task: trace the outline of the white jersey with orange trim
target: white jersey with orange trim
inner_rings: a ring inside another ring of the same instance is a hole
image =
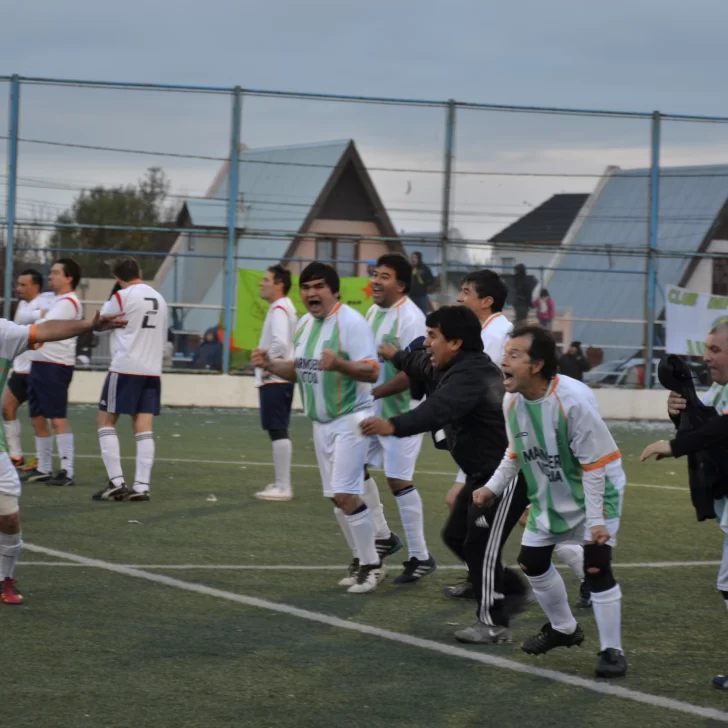
[[[519,393],[507,393],[504,399],[504,409],[509,446],[506,457],[487,487],[498,495],[520,468],[526,478],[531,506],[526,528],[532,531],[554,535],[566,534],[585,522],[589,528],[620,517],[623,492],[626,480],[621,464],[621,455],[613,438],[595,406],[594,397],[585,384],[560,374],[551,381],[543,398],[532,402]]]
[[[258,347],[267,350],[270,359],[278,359],[291,360],[293,356],[293,343],[298,317],[294,304],[289,297],[285,296],[271,303],[265,318]],[[286,380],[271,374],[264,375],[263,369],[255,368],[255,382],[257,387],[269,384],[286,383]]]
[[[346,414],[368,410],[374,404],[370,383],[356,381],[336,372],[320,370],[321,351],[330,349],[348,361],[369,361],[378,366],[377,357],[371,330],[362,315],[349,306],[338,303],[325,319],[317,319],[307,313],[300,321],[295,334],[294,361],[305,413],[315,422],[326,423]]]
[[[61,341],[49,342],[41,345],[32,352],[32,361],[55,363],[67,366],[74,366],[76,361],[76,353],[77,337]],[[56,320],[62,320],[79,321],[83,319],[83,311],[75,292],[71,292],[56,296],[50,309],[45,316],[38,322]]]
[[[132,284],[119,290],[104,305],[101,311],[102,315],[122,313],[124,319],[128,322],[125,328],[113,330],[111,343],[112,359],[109,368],[110,372],[140,376],[161,376],[164,348],[167,339],[168,317],[168,309],[165,299],[151,286],[141,282]]]
[[[513,331],[513,324],[501,313],[493,313],[482,325],[481,337],[484,347],[484,351],[500,369],[505,355],[505,346],[510,333]]]
[[[54,293],[46,292],[39,295],[31,301],[19,301],[14,318],[15,323],[21,325],[30,325],[39,321],[42,317],[43,311],[50,310],[56,297]],[[25,351],[14,360],[12,367],[14,372],[20,374],[29,374],[32,361],[32,351]]]

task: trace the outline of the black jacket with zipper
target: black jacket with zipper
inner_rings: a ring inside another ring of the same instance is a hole
[[[484,483],[498,467],[507,449],[507,439],[502,404],[505,391],[501,371],[484,352],[460,351],[442,371],[435,369],[426,350],[399,351],[392,361],[396,368],[406,373],[412,382],[421,382],[427,393],[427,399],[412,411],[389,419],[395,429],[395,436],[402,437],[443,429],[453,458],[466,475],[480,483]]]

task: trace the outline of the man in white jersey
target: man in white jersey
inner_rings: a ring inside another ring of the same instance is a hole
[[[551,562],[554,545],[564,542],[584,541],[584,569],[591,589],[593,606],[601,644],[596,672],[597,677],[619,677],[626,674],[627,666],[621,643],[621,591],[611,569],[611,547],[616,544],[625,478],[620,464],[621,455],[608,429],[593,404],[593,397],[586,386],[565,376],[557,376],[558,363],[555,342],[550,333],[538,326],[524,326],[514,330],[508,342],[502,368],[507,393],[503,403],[509,446],[502,463],[491,479],[473,494],[474,503],[484,504],[504,490],[521,469],[526,477],[531,506],[518,560],[549,620],[538,634],[525,640],[521,647],[526,653],[538,655],[560,646],[581,645],[585,635],[571,612],[563,580]]]
[[[419,434],[408,438],[371,437],[367,462],[374,467],[383,467],[390,490],[394,494],[406,536],[409,554],[404,570],[395,580],[396,584],[413,583],[435,571],[437,565],[428,550],[424,535],[422,498],[413,483],[416,461],[421,447],[423,435]],[[376,347],[388,342],[398,349],[405,349],[414,341],[426,335],[425,316],[417,305],[407,297],[412,275],[412,266],[404,256],[396,253],[380,256],[370,278],[374,303],[367,313],[366,319],[372,330]],[[382,557],[390,555],[400,548],[401,542],[389,527],[384,516],[377,485],[367,470],[365,474],[365,489],[363,498],[372,513],[378,552]],[[380,358],[379,376],[374,391],[376,414],[387,419],[409,411],[417,404],[411,400],[409,387],[395,395],[380,397],[381,386],[397,377],[399,373],[392,363]],[[352,573],[357,568],[353,562]]]
[[[168,311],[166,301],[155,289],[143,282],[140,266],[134,258],[129,257],[118,260],[112,271],[119,288],[104,305],[101,311],[102,315],[122,314],[128,323],[125,328],[112,332],[112,359],[100,398],[96,421],[101,453],[108,477],[107,486],[91,497],[97,501],[150,501],[150,483],[155,451],[153,428],[153,417],[160,414],[162,361],[168,326]],[[133,484],[128,489],[122,470],[119,440],[116,428],[117,419],[123,414],[130,415],[136,442],[136,466]]]
[[[267,432],[272,442],[275,482],[254,495],[257,499],[269,501],[289,501],[293,497],[291,479],[292,444],[288,433],[294,390],[294,384],[256,367],[255,378],[259,396],[259,405],[262,428]],[[292,360],[293,355],[293,340],[298,318],[294,304],[288,296],[291,286],[291,273],[279,264],[269,268],[260,284],[261,298],[270,304],[265,318],[258,348],[267,350],[270,359]]]
[[[348,589],[349,593],[364,593],[374,590],[386,574],[376,548],[372,515],[362,499],[368,440],[360,434],[359,423],[372,413],[371,385],[377,380],[379,368],[371,330],[358,312],[338,301],[339,277],[334,267],[315,261],[302,270],[299,282],[302,300],[309,313],[300,320],[295,336],[294,360],[270,359],[266,350],[254,349],[252,360],[255,365],[281,378],[299,383],[305,412],[313,422],[314,444],[325,496],[335,503],[334,513],[354,558],[359,560],[359,568],[355,579]],[[347,577],[341,584],[350,584]]]
[[[701,426],[689,432],[679,432],[673,441],[660,441],[647,446],[640,457],[643,462],[654,454],[658,460],[668,457],[679,457],[719,447],[724,449],[728,439],[728,324],[720,323],[713,327],[708,334],[704,356],[713,384],[701,399],[703,404],[714,408],[720,416],[709,419]],[[723,482],[722,473],[718,473],[721,488],[713,488],[713,503],[716,520],[723,534],[722,558],[717,580],[717,588],[721,593],[728,609],[728,496],[728,482]],[[687,401],[680,393],[670,392],[667,404],[668,412],[675,425],[679,427],[682,417],[686,417]],[[713,685],[719,689],[728,689],[728,674],[722,673],[713,678]]]
[[[13,464],[19,468],[25,465],[22,448],[20,422],[17,417],[18,408],[28,400],[28,377],[31,365],[31,353],[27,351],[15,358],[12,365],[13,370],[8,380],[3,395],[3,414],[5,435],[9,453]],[[42,293],[43,283],[42,274],[37,270],[28,268],[20,273],[17,280],[16,292],[19,299],[14,318],[14,322],[21,325],[29,325],[37,322],[50,307],[55,296],[51,293]]]
[[[57,486],[69,486],[74,484],[74,436],[67,418],[68,391],[73,375],[76,358],[76,338],[46,344],[33,352],[31,369],[29,377],[29,408],[35,435],[37,465],[22,476],[25,481]],[[81,305],[75,293],[81,278],[81,267],[72,259],[59,259],[51,268],[48,280],[49,286],[56,296],[52,306],[41,321],[57,320],[78,321],[83,319]],[[54,476],[52,472],[53,458],[53,440],[51,426],[55,434],[60,460],[60,469]]]
[[[0,601],[6,604],[19,605],[24,602],[14,577],[14,569],[22,547],[22,537],[19,510],[21,487],[19,476],[6,450],[5,437],[0,433]],[[27,326],[0,319],[0,388],[4,387],[11,362],[23,352],[49,342],[64,340],[92,331],[100,331],[124,325],[120,317],[101,317],[97,315],[92,322],[52,320]]]

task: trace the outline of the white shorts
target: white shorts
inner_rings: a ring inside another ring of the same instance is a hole
[[[359,425],[364,419],[372,416],[372,412],[367,410],[344,415],[328,423],[313,422],[314,446],[321,476],[324,496],[330,498],[339,493],[362,495],[364,482],[364,469],[366,464],[370,438],[360,434]]]
[[[16,469],[10,457],[7,452],[0,452],[0,494],[13,497],[17,503],[21,493],[21,483]],[[6,513],[0,513],[0,515],[9,515]]]
[[[583,544],[591,541],[591,529],[586,528],[583,522],[571,530],[562,534],[553,534],[542,531],[532,531],[528,528],[524,529],[524,533],[521,542],[523,546],[538,547],[555,545],[563,543],[570,543]],[[605,524],[611,539],[606,543],[614,548],[617,542],[616,538],[620,523],[620,518],[608,519]]]
[[[411,482],[414,475],[416,463],[421,447],[424,434],[403,438],[398,438],[391,436],[378,436],[370,438],[367,460],[367,464],[377,468],[384,468],[385,477]]]

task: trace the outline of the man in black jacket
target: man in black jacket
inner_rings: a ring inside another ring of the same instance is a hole
[[[567,351],[561,358],[559,362],[559,369],[560,373],[570,377],[579,381],[583,381],[583,374],[589,370],[590,366],[581,349],[581,342],[573,341]]]
[[[361,429],[367,435],[406,437],[420,433],[444,430],[451,455],[466,475],[466,484],[458,495],[443,532],[443,539],[450,549],[468,565],[478,602],[477,623],[454,634],[459,641],[480,644],[510,642],[509,616],[524,607],[525,591],[504,606],[502,547],[527,505],[525,481],[514,480],[499,500],[485,508],[472,504],[472,491],[486,482],[499,466],[507,447],[502,401],[505,392],[500,370],[483,351],[480,323],[473,312],[463,306],[444,306],[427,316],[426,350],[396,351],[391,345],[383,344],[378,353],[407,374],[410,380],[427,383],[428,397],[416,409],[389,419],[370,418],[362,422]]]

